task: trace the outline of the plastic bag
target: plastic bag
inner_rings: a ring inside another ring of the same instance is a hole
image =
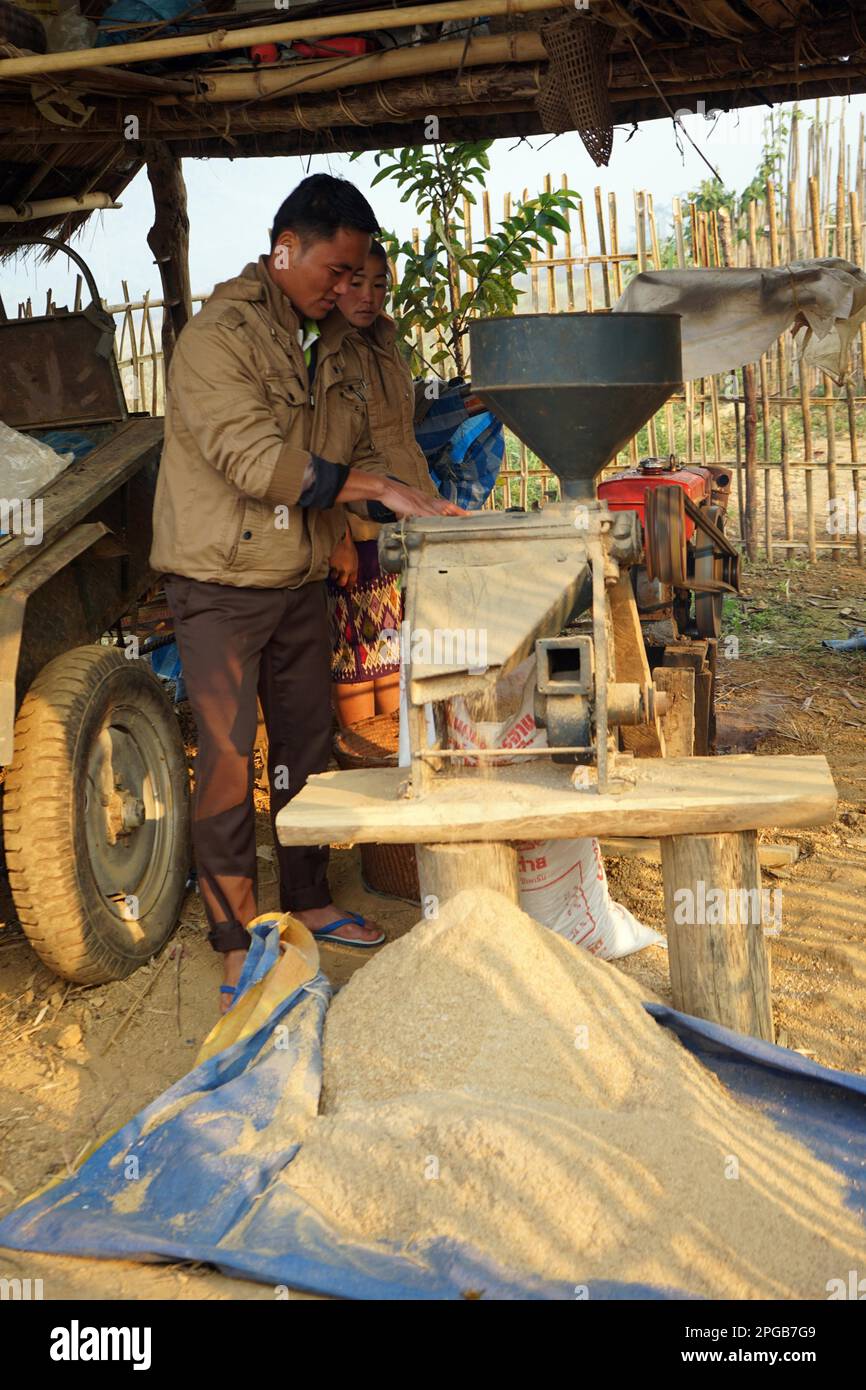
[[[616,959],[665,940],[661,935],[637,920],[627,908],[611,899],[598,841],[594,837],[565,840],[528,841],[517,843],[520,907],[538,922],[602,959]],[[530,657],[496,685],[497,720],[473,719],[471,702],[457,696],[450,701],[446,718],[450,745],[461,749],[546,747],[546,733],[536,725],[534,714],[535,657]],[[468,765],[477,765],[477,760],[467,760]],[[510,762],[502,758],[497,765]]]
[[[0,497],[7,499],[26,499],[34,496],[49,485],[73,460],[73,453],[58,454],[52,448],[0,422]]]
[[[94,47],[98,28],[94,22],[81,15],[77,0],[61,0],[58,13],[43,20],[49,52],[74,51]]]

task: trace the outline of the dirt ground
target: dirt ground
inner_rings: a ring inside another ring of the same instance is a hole
[[[840,790],[839,812],[834,825],[801,832],[762,832],[762,839],[798,845],[801,854],[795,865],[764,871],[765,887],[782,889],[782,932],[771,941],[774,1010],[778,1041],[832,1067],[866,1072],[866,652],[841,657],[821,648],[822,637],[844,637],[857,621],[866,627],[866,569],[827,560],[809,568],[795,562],[754,569],[746,575],[747,599],[730,604],[726,632],[737,641],[719,661],[719,751],[824,753]],[[178,931],[160,958],[127,980],[89,989],[58,980],[38,961],[16,922],[4,883],[0,882],[4,927],[0,932],[0,1215],[46,1182],[69,1171],[92,1140],[117,1128],[187,1071],[216,1019],[220,962],[206,943],[200,899],[191,892]],[[27,1256],[0,1250],[0,1276],[43,1277],[46,1298],[113,1299],[274,1298],[273,1288],[223,1278],[209,1269]],[[361,881],[358,850],[337,849],[331,859],[335,900],[380,922],[391,940],[409,930],[419,915],[414,905],[368,894]],[[607,860],[611,892],[646,923],[664,930],[661,876],[658,866],[633,859]],[[670,1000],[666,950],[653,947],[613,965],[642,982],[648,998]],[[278,904],[263,791],[258,791],[262,912]],[[324,947],[322,966],[336,988],[366,959],[339,947]]]

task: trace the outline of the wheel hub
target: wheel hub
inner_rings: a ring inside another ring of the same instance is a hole
[[[145,818],[145,810],[143,802],[121,784],[117,784],[109,797],[102,799],[106,812],[106,840],[111,845],[116,844],[118,839],[141,827]]]

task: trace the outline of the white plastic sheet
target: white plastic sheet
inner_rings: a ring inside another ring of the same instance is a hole
[[[808,364],[822,368],[839,384],[845,379],[850,343],[866,313],[866,274],[853,264],[837,257],[773,268],[689,269],[638,273],[614,307],[613,312],[670,312],[682,316],[683,380],[715,375],[755,361],[785,332],[793,328],[797,349]]]
[[[74,457],[72,453],[59,454],[48,445],[16,430],[0,421],[0,496],[5,498],[30,499],[45,488],[72,462]]]

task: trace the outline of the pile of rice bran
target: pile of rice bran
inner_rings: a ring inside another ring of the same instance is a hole
[[[303,1194],[350,1238],[383,1242],[417,1255],[429,1241],[444,1237],[483,1252],[506,1271],[583,1285],[596,1279],[649,1284],[715,1298],[827,1298],[827,1281],[847,1275],[866,1255],[861,1221],[844,1203],[845,1187],[839,1176],[752,1107],[738,1101],[642,1007],[640,989],[612,965],[597,960],[538,924],[499,894],[466,890],[447,903],[437,920],[422,922],[357,972],[331,1005],[325,1028],[323,1101],[299,1154],[280,1179]]]

